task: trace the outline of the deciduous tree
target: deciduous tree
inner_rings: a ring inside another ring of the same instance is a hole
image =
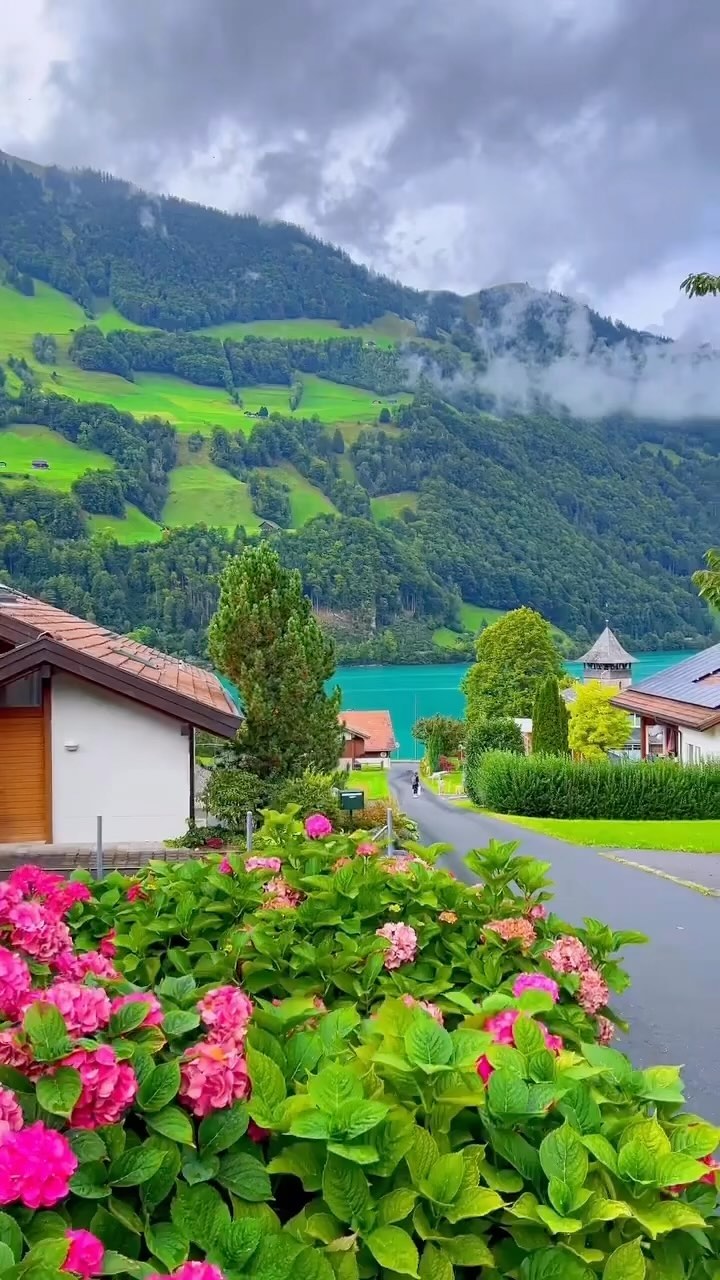
[[[592,681],[577,686],[577,697],[570,707],[570,719],[568,737],[570,748],[584,759],[590,761],[603,759],[609,750],[624,748],[630,739],[632,722],[629,713],[613,706],[611,701],[618,691],[616,687],[605,685],[597,681]]]
[[[707,568],[694,574],[693,581],[699,589],[700,594],[712,608],[720,610],[720,549],[711,549],[706,554],[705,559]]]
[[[417,741],[428,744],[432,735],[437,735],[439,746],[439,754],[449,756],[456,755],[465,737],[465,722],[454,717],[438,714],[433,716],[418,719],[413,726],[413,736]]]
[[[464,678],[463,689],[467,698],[467,722],[496,717],[528,717],[532,714],[533,700],[540,680],[549,675],[561,678],[562,662],[554,643],[550,624],[539,613],[529,608],[523,607],[509,613],[481,632],[476,641],[476,661]]]

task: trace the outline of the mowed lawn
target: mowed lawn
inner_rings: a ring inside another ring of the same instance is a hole
[[[497,814],[495,817],[574,844],[607,849],[643,849],[667,852],[682,852],[704,854],[720,853],[720,820],[680,820],[674,821],[557,819],[509,816]]]
[[[363,768],[359,770],[353,770],[348,774],[347,789],[357,789],[365,792],[366,801],[374,801],[389,798],[388,770],[380,768]]]
[[[255,531],[259,525],[259,518],[253,510],[247,485],[210,462],[177,466],[171,473],[169,494],[163,513],[163,523],[169,527],[182,527],[202,523],[209,526],[231,530],[240,525]]]
[[[129,545],[144,542],[156,542],[162,538],[162,527],[132,504],[126,504],[126,516],[121,518],[105,514],[87,515],[87,526],[92,533],[109,532],[120,544]]]
[[[46,427],[38,425],[14,425],[13,427],[0,429],[0,462],[7,466],[0,466],[0,479],[11,485],[17,485],[26,481],[6,479],[6,472],[16,472],[42,487],[67,492],[71,489],[72,483],[89,469],[113,470],[116,464],[110,457],[98,451],[83,449]],[[38,470],[31,468],[34,460],[46,460],[49,465],[48,470]]]

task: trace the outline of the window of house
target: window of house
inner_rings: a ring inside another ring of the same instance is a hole
[[[36,672],[28,676],[9,683],[0,687],[0,708],[36,708],[41,706],[42,700],[42,685],[40,673]]]

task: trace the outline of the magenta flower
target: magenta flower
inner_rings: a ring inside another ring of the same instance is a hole
[[[141,900],[145,900],[147,896],[140,883],[134,883],[127,887],[126,896],[127,901],[131,903]]]
[[[385,968],[389,971],[395,970],[405,964],[415,962],[418,946],[418,942],[415,930],[401,922],[389,922],[380,928],[376,929],[376,935],[389,941],[391,945],[385,954]]]
[[[331,834],[333,829],[329,820],[323,814],[314,814],[306,818],[304,826],[307,837],[311,839],[315,839],[322,838]]]
[[[239,988],[228,985],[212,990],[196,1005],[202,1020],[209,1029],[208,1041],[212,1043],[234,1044],[240,1047],[244,1042],[248,1025],[253,1013],[253,1003]]]
[[[9,1089],[0,1086],[0,1143],[5,1135],[11,1131],[18,1131],[23,1127],[24,1121],[23,1113],[15,1093]]]
[[[72,946],[71,935],[66,925],[58,920],[43,906],[36,902],[23,902],[9,910],[8,916],[12,929],[10,940],[12,946],[18,948],[41,963],[47,963]]]
[[[15,1020],[18,1016],[24,1000],[31,987],[31,974],[25,962],[20,956],[4,947],[0,947],[0,1016],[7,1020]]]
[[[85,883],[78,881],[68,881],[50,895],[45,904],[47,909],[58,918],[62,918],[72,907],[78,903],[90,900],[92,896],[89,888]]]
[[[494,1043],[514,1047],[514,1029],[516,1021],[522,1016],[520,1011],[516,1009],[506,1009],[486,1019],[483,1029],[491,1034]],[[550,1033],[543,1023],[537,1022],[542,1032],[546,1047],[550,1051],[557,1054],[563,1049],[563,1043],[561,1038]],[[494,1069],[486,1055],[481,1055],[476,1064],[477,1072],[486,1084]]]
[[[93,1129],[118,1122],[122,1117],[136,1096],[138,1084],[134,1071],[128,1063],[118,1061],[114,1050],[108,1045],[101,1045],[96,1050],[78,1049],[62,1060],[61,1065],[74,1068],[79,1071],[82,1082],[82,1091],[70,1117],[70,1125],[76,1128]]]
[[[70,1243],[70,1247],[65,1262],[60,1270],[82,1277],[82,1280],[87,1280],[102,1273],[105,1251],[103,1243],[92,1233],[84,1229],[68,1229],[65,1234]]]
[[[529,919],[544,921],[547,917],[548,913],[545,904],[535,904],[529,909],[528,914]]]
[[[16,1029],[7,1029],[0,1032],[0,1065],[11,1067],[27,1075],[29,1074],[32,1068],[32,1056],[29,1046],[21,1044]]]
[[[116,1014],[119,1010],[127,1005],[135,1003],[144,1003],[149,1005],[149,1010],[140,1026],[144,1027],[161,1026],[165,1015],[163,1008],[157,996],[151,992],[138,991],[116,997],[111,1003],[111,1013]]]
[[[233,870],[232,865],[226,856],[220,863],[218,867],[218,871],[222,874],[226,874],[233,875]]]
[[[18,890],[23,897],[45,897],[50,895],[65,884],[65,879],[61,874],[48,871],[33,864],[26,864],[13,870],[8,878],[9,885],[14,889]]]
[[[235,1044],[224,1045],[201,1041],[186,1051],[181,1062],[182,1081],[179,1096],[180,1101],[197,1116],[206,1116],[211,1112],[229,1107],[236,1101],[246,1099],[250,1093],[250,1085],[245,1058],[242,1052]]]
[[[64,1018],[69,1034],[77,1036],[87,1036],[108,1025],[111,1009],[110,1000],[103,990],[68,981],[61,980],[46,990],[30,992],[24,1003],[24,1011],[35,1003],[53,1004]]]
[[[82,953],[75,955],[69,947],[57,955],[52,966],[61,976],[81,983],[88,974],[108,980],[116,980],[120,976],[109,959],[96,950]]]
[[[51,1208],[68,1196],[70,1189],[69,1183],[78,1166],[78,1160],[65,1136],[55,1130],[47,1128],[39,1121],[14,1132],[6,1133],[0,1145],[0,1204],[4,1205],[19,1202],[29,1209]]]
[[[247,1134],[251,1141],[260,1144],[268,1140],[271,1136],[271,1130],[269,1130],[257,1125],[255,1121],[250,1120],[248,1127]]]
[[[0,925],[5,925],[9,923],[10,915],[10,911],[17,906],[23,901],[23,896],[19,889],[15,888],[8,881],[0,882]]]
[[[179,1268],[168,1277],[154,1273],[148,1276],[146,1280],[225,1280],[223,1273],[217,1266],[206,1262],[194,1261],[188,1261]]]
[[[252,856],[245,861],[245,871],[250,872],[260,870],[266,870],[276,874],[280,872],[282,867],[282,860],[278,857],[273,856],[269,857]]]
[[[98,949],[100,955],[106,959],[110,960],[114,958],[117,952],[117,948],[115,942],[116,934],[116,930],[112,929],[102,938]]]
[[[511,992],[515,998],[519,998],[524,992],[531,990],[537,990],[545,992],[551,996],[553,1002],[557,1002],[559,998],[559,986],[552,978],[540,973],[522,973],[516,978]]]

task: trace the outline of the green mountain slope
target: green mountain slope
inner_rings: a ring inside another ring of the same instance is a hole
[[[501,610],[531,603],[580,644],[600,628],[607,609],[626,640],[636,646],[699,644],[713,627],[689,580],[708,545],[717,541],[717,495],[720,490],[720,416],[690,423],[614,411],[593,422],[550,406],[541,373],[572,357],[580,337],[584,359],[621,362],[630,379],[642,376],[667,346],[563,298],[512,284],[473,295],[423,294],[377,276],[298,229],[144,194],[105,176],[3,163],[0,159],[0,366],[0,572],[28,589],[182,653],[199,655],[223,557],[249,537],[272,536],[348,656],[372,659],[456,658],[470,652],[471,635]],[[498,368],[518,384],[529,369],[536,379],[519,412],[500,412],[487,393]]]

